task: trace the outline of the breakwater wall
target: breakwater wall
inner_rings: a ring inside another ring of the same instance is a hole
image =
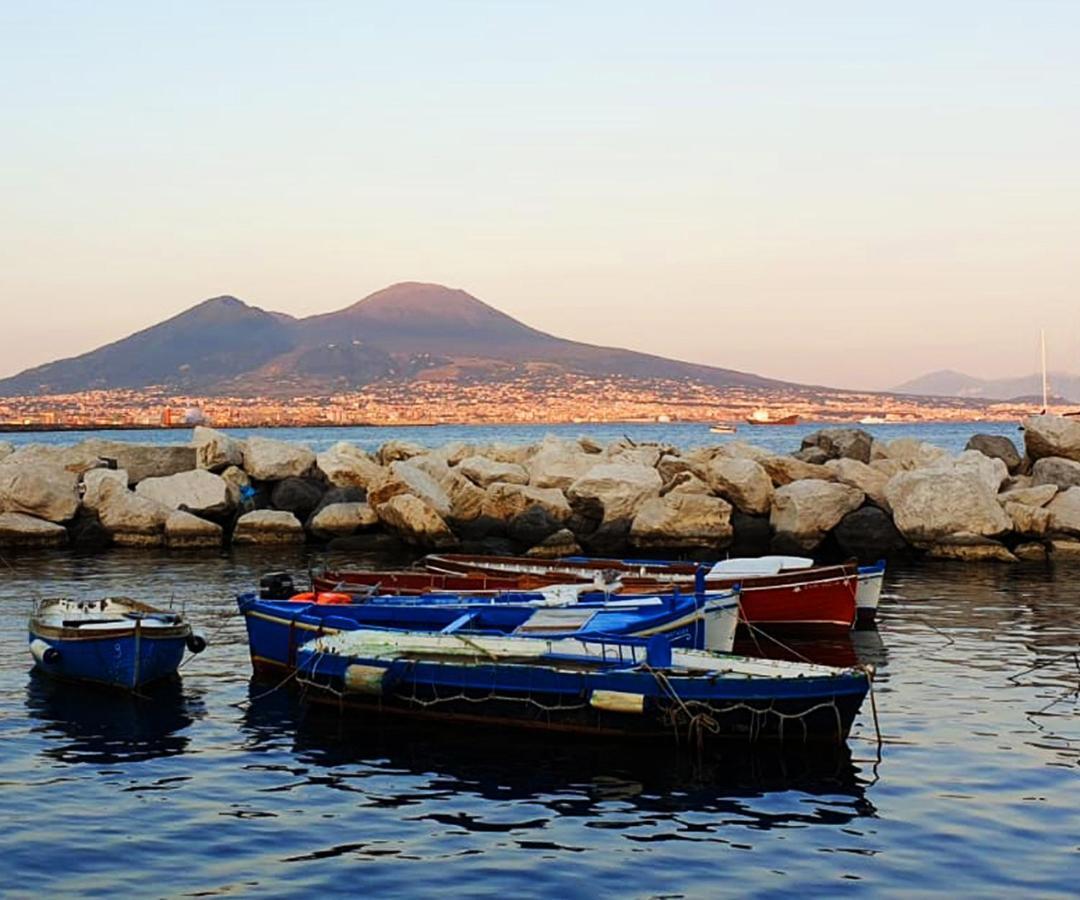
[[[189,444],[149,445],[96,438],[68,447],[0,444],[0,548],[61,547],[95,550],[117,545],[212,551],[231,545],[317,542],[339,550],[378,550],[396,546],[552,556],[579,554],[753,555],[773,551],[868,560],[907,554],[936,558],[1014,561],[1080,557],[1080,420],[1042,414],[1025,420],[1022,447],[1006,437],[976,434],[957,456],[913,438],[879,441],[861,429],[827,428],[807,436],[796,453],[781,456],[740,440],[689,449],[623,440],[604,446],[584,437],[574,441],[550,437],[531,445],[453,443],[432,450],[406,441],[390,441],[371,454],[344,442],[317,454],[302,446],[257,436],[242,441],[209,428],[196,427]]]

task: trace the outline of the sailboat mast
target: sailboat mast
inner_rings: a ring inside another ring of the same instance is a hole
[[[1048,385],[1046,361],[1045,329],[1040,329],[1041,347],[1041,360],[1042,382],[1042,408],[1043,414],[1048,410]]]

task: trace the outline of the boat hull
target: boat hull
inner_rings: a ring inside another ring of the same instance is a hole
[[[877,611],[884,583],[885,567],[885,562],[879,562],[871,566],[860,567],[858,571],[858,586],[856,596],[856,621],[855,628],[860,629],[871,629],[876,627]]]
[[[187,645],[188,632],[166,635],[136,634],[132,631],[88,638],[58,637],[30,627],[29,639],[37,670],[51,677],[64,680],[85,682],[125,689],[135,689],[174,676],[177,671]],[[40,649],[42,644],[49,650]]]
[[[444,632],[464,617],[474,616],[466,633],[509,634],[529,626],[529,618],[538,608],[513,602],[481,600],[472,603],[452,598],[404,598],[402,603],[386,602],[379,598],[363,603],[330,606],[262,600],[251,593],[236,598],[245,620],[253,669],[258,673],[295,668],[297,655],[303,646],[321,636],[371,627],[392,630],[417,630],[430,633]],[[729,652],[732,648],[739,619],[739,605],[727,596],[699,601],[692,593],[641,611],[632,605],[590,606],[586,601],[570,609],[591,616],[579,627],[530,633],[536,637],[549,637],[554,634],[597,633],[644,637],[663,635],[673,646]]]
[[[757,679],[712,673],[695,677],[684,671],[649,667],[612,671],[552,662],[461,660],[415,656],[391,659],[324,652],[319,647],[301,651],[297,676],[309,699],[370,714],[403,716],[643,739],[838,742],[845,739],[870,685],[866,673],[833,669],[831,674],[769,679]]]

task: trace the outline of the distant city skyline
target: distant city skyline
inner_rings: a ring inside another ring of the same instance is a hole
[[[867,5],[855,3],[673,4],[651,11],[608,2],[555,9],[533,4],[188,4],[171,9],[128,2],[83,5],[10,3],[0,11],[0,108],[10,125],[0,150],[5,215],[0,221],[1,377],[125,337],[215,295],[230,294],[260,308],[302,316],[338,309],[394,282],[417,279],[460,288],[529,325],[565,338],[627,348],[794,382],[883,390],[939,368],[991,379],[1037,371],[1039,328],[1045,326],[1051,368],[1080,372],[1080,172],[1080,61],[1075,52],[1080,6],[1064,2]]]

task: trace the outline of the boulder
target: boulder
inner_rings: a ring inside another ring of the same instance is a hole
[[[978,451],[989,457],[999,459],[1004,463],[1010,473],[1015,473],[1021,466],[1022,458],[1016,446],[1010,438],[1002,435],[976,434],[969,439],[965,449]]]
[[[1006,533],[1013,525],[985,481],[968,471],[923,469],[905,472],[893,477],[886,485],[886,497],[892,509],[895,524],[907,540],[920,546],[942,540],[952,535],[964,533],[993,537]]]
[[[579,478],[585,475],[598,462],[595,455],[586,453],[576,444],[566,444],[560,441],[544,441],[536,453],[527,460],[526,466],[529,476],[529,485],[538,488],[556,488],[565,491]]]
[[[1055,486],[1062,490],[1075,486],[1080,486],[1080,463],[1063,457],[1043,457],[1035,462],[1031,471],[1032,485]]]
[[[223,478],[204,469],[195,469],[190,471],[162,477],[152,477],[141,480],[134,490],[137,495],[155,501],[173,510],[182,509],[197,515],[212,516],[226,514],[233,506],[228,485]]]
[[[524,445],[496,442],[486,447],[481,454],[494,461],[520,464],[524,465],[537,449],[530,445]]]
[[[1015,502],[1008,502],[1003,505],[1005,511],[1012,521],[1013,525],[1013,531],[1026,537],[1042,538],[1050,532],[1052,515],[1050,511],[1044,507]]]
[[[271,505],[276,509],[293,513],[299,520],[305,521],[319,505],[325,492],[321,484],[310,478],[288,477],[274,484],[271,491],[270,498]]]
[[[279,544],[299,544],[305,541],[303,526],[293,513],[286,511],[264,509],[251,511],[238,518],[231,538],[234,545]]]
[[[1000,489],[1003,492],[1011,491],[1031,487],[1032,480],[1030,475],[1012,475],[1002,485]]]
[[[510,521],[533,506],[541,506],[559,523],[565,523],[571,518],[572,510],[565,496],[558,489],[543,489],[534,487],[504,483],[495,483],[487,489],[483,507],[483,515],[506,522]]]
[[[895,460],[903,470],[910,470],[927,467],[950,456],[947,451],[928,443],[920,441],[915,438],[898,438],[882,446],[882,451],[887,459]],[[876,442],[875,447],[879,446],[881,442]]]
[[[155,500],[136,494],[114,480],[104,480],[98,487],[98,517],[116,544],[123,546],[161,546],[164,542],[164,524],[173,510]]]
[[[384,466],[388,466],[394,462],[404,461],[416,456],[420,456],[428,453],[429,449],[417,443],[401,440],[391,440],[382,445],[378,450],[376,456],[379,462]]]
[[[164,524],[165,543],[171,549],[188,549],[221,548],[223,540],[223,529],[219,525],[182,510],[176,510],[169,515]]]
[[[422,468],[409,462],[396,461],[391,463],[383,480],[368,487],[368,502],[377,509],[395,496],[402,494],[410,494],[424,500],[443,520],[451,515],[451,505],[449,496],[436,479]]]
[[[820,447],[814,446],[810,447],[805,447],[793,453],[792,457],[806,463],[817,465],[821,465],[832,459],[828,453]]]
[[[0,464],[0,512],[22,513],[56,523],[68,521],[74,517],[79,507],[78,475],[54,463],[28,461],[23,462],[13,461],[17,454],[13,454]]]
[[[481,455],[475,445],[456,440],[432,450],[429,455],[440,457],[448,466],[456,467],[464,460],[474,456]]]
[[[791,456],[780,456],[765,457],[758,462],[770,477],[774,485],[778,487],[799,480],[817,479],[829,481],[836,479],[834,473],[823,465],[816,465],[799,460]]]
[[[1013,549],[1013,553],[1018,560],[1035,562],[1040,561],[1045,561],[1048,555],[1046,545],[1040,542],[1025,542],[1018,545]]]
[[[935,559],[969,561],[987,561],[1018,562],[1017,557],[1002,544],[995,541],[983,540],[978,542],[932,543],[926,548],[928,556]]]
[[[880,472],[890,478],[904,471],[908,470],[900,461],[887,458],[879,458],[871,461],[869,465],[873,469]]]
[[[889,514],[879,507],[866,505],[845,515],[833,531],[837,544],[845,555],[856,558],[863,562],[871,562],[904,552],[907,546]],[[854,460],[835,460],[834,462],[844,462],[864,465]]]
[[[564,523],[554,516],[547,508],[534,504],[509,520],[507,532],[513,540],[525,546],[529,547],[540,544],[554,533],[563,529]]]
[[[849,458],[865,463],[870,462],[873,439],[869,433],[861,429],[841,428],[820,429],[804,437],[802,441],[802,449],[816,447],[825,452],[830,459]]]
[[[1000,493],[996,496],[1000,503],[1005,504],[1012,502],[1041,507],[1050,502],[1058,492],[1058,488],[1053,484],[1045,484],[1036,486],[1017,488]]]
[[[1064,491],[1059,492],[1046,508],[1051,516],[1051,527],[1054,532],[1072,535],[1080,535],[1080,487],[1072,487]]]
[[[230,466],[219,475],[226,484],[231,504],[234,508],[239,507],[250,494],[254,490],[250,478],[244,470],[236,466]]]
[[[843,458],[829,461],[826,465],[838,482],[857,488],[863,492],[871,502],[885,510],[890,510],[885,491],[889,476],[870,465],[850,458]]]
[[[634,517],[629,532],[630,544],[643,549],[660,548],[692,548],[716,552],[731,543],[734,534],[731,522],[732,506],[721,498],[691,494],[671,493],[663,497],[652,498],[644,502]]]
[[[569,556],[579,556],[583,552],[573,533],[567,529],[560,529],[550,535],[527,551],[526,556],[541,559],[552,559]]]
[[[719,456],[710,462],[706,472],[708,484],[715,493],[730,501],[741,511],[752,514],[763,514],[769,512],[773,495],[773,483],[765,469],[758,463],[751,459]]]
[[[451,468],[439,454],[426,454],[408,459],[407,465],[415,467],[430,476],[439,486],[447,496],[449,504],[449,512],[446,518],[456,524],[472,522],[481,516],[483,504],[486,496],[485,492],[455,468]]]
[[[530,480],[530,475],[523,466],[512,463],[504,463],[493,461],[481,456],[470,456],[459,463],[456,468],[462,474],[479,487],[485,488],[494,483],[499,482],[521,484],[528,484]]]
[[[567,491],[567,499],[572,503],[599,504],[603,509],[603,521],[631,520],[646,500],[658,496],[662,485],[659,473],[653,468],[637,464],[603,463],[593,467],[584,475],[573,482]]]
[[[367,502],[341,502],[323,506],[312,518],[308,526],[311,532],[318,537],[325,540],[354,534],[359,531],[369,529],[377,525],[380,520],[374,509]]]
[[[410,493],[401,493],[393,496],[375,509],[381,521],[408,543],[424,547],[437,548],[456,546],[457,540],[445,521],[433,507],[422,499]]]
[[[219,472],[231,466],[243,466],[244,447],[243,442],[215,429],[197,425],[194,429],[192,442],[196,450],[196,463],[199,468]]]
[[[346,442],[338,442],[317,456],[317,466],[330,484],[339,487],[355,487],[366,491],[373,484],[386,478],[387,470],[362,449]]]
[[[126,470],[129,477],[129,485],[134,485],[149,477],[164,477],[196,469],[196,447],[189,445],[147,445],[90,438],[71,450],[84,455],[92,455],[99,459],[115,461],[115,468]]]
[[[705,480],[706,465],[695,460],[673,455],[664,455],[659,460],[656,467],[664,484],[669,484],[677,475],[690,474],[703,481]]]
[[[719,445],[713,449],[710,460],[720,457],[758,461],[776,455],[772,452],[755,446],[743,441],[736,440]]]
[[[1061,457],[1080,462],[1080,419],[1053,415],[1039,415],[1029,417],[1023,421],[1026,453],[1033,461],[1048,457]]]
[[[1050,549],[1052,556],[1055,561],[1066,561],[1073,560],[1080,561],[1080,541],[1072,540],[1054,540],[1050,542]]]
[[[578,436],[577,443],[583,452],[590,454],[599,454],[603,452],[604,448],[599,442],[586,435]]]
[[[999,459],[988,457],[976,450],[967,450],[955,457],[946,456],[923,468],[927,471],[941,471],[965,474],[982,482],[990,493],[997,494],[1002,484],[1008,477],[1008,472],[1004,463]]]
[[[665,482],[660,491],[660,496],[664,496],[669,493],[682,493],[706,495],[711,495],[712,491],[708,484],[690,472],[681,472],[672,477],[669,481]]]
[[[0,548],[33,548],[62,546],[67,542],[68,536],[66,529],[61,525],[19,512],[2,512],[0,516]]]
[[[278,481],[290,477],[300,477],[309,473],[316,466],[316,456],[312,451],[304,447],[281,441],[258,436],[254,436],[247,439],[244,445],[243,460],[243,468],[252,478],[262,481]]]
[[[849,485],[815,480],[796,481],[777,489],[773,496],[770,517],[770,524],[778,538],[786,544],[809,551],[814,549],[824,538],[826,534],[840,522],[845,515],[862,505],[864,498],[863,492]]]
[[[661,448],[652,445],[630,446],[617,444],[609,447],[604,453],[608,462],[622,465],[641,466],[652,468],[656,467],[662,455]]]
[[[85,472],[82,477],[83,489],[82,504],[84,508],[96,512],[100,501],[101,485],[106,481],[114,481],[126,489],[129,483],[128,473],[124,470],[120,470],[100,468],[95,468]]]

